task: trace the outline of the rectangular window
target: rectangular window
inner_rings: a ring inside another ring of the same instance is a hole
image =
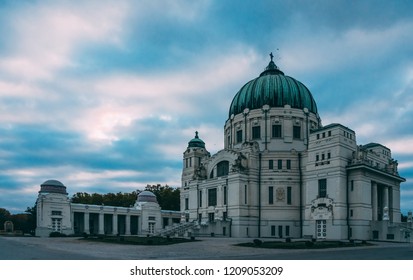
[[[236,133],[236,139],[237,143],[242,143],[243,138],[242,140],[243,131],[242,130],[238,130]]]
[[[276,125],[272,125],[272,137],[275,138],[281,138],[282,136],[282,132],[281,134],[282,128],[282,126],[278,124],[274,124]]]
[[[189,198],[185,198],[185,210],[188,210],[189,208]]]
[[[355,190],[354,189],[354,180],[351,180],[351,191]]]
[[[217,204],[217,189],[215,188],[211,188],[213,189],[208,189],[208,206],[216,206]]]
[[[273,169],[274,165],[274,164],[273,160],[269,160],[269,169]]]
[[[353,210],[351,208],[350,213],[350,217],[353,217]]]
[[[210,223],[214,222],[215,219],[214,214],[215,213],[208,213],[208,218],[209,222],[212,222]]]
[[[275,236],[276,231],[276,227],[277,226],[273,225],[271,227],[271,236]]]
[[[327,159],[330,159],[331,157],[331,152],[328,152],[327,155]]]
[[[227,138],[227,146],[230,147],[231,145],[231,138],[229,135]]]
[[[290,235],[290,226],[286,226],[285,231],[285,235],[288,236]]]
[[[283,236],[283,229],[281,228],[284,228],[280,225],[279,227],[278,225],[278,234],[279,238],[282,238]]]
[[[199,213],[198,216],[198,222],[200,223],[202,220],[202,213]]]
[[[261,133],[261,129],[260,126],[253,126],[252,129],[252,139],[259,139],[261,138],[260,131]]]
[[[301,126],[298,126],[294,125],[293,128],[293,138],[296,139],[301,139]]]
[[[324,160],[325,160],[325,156],[324,152],[321,156],[321,159]]]
[[[244,204],[247,204],[248,202],[247,198],[248,196],[247,195],[248,191],[247,186],[246,184],[244,187]]]
[[[278,169],[282,169],[282,160],[278,160]]]
[[[227,187],[225,186],[223,190],[223,194],[224,200],[223,204],[226,205],[227,203]]]
[[[62,211],[52,211],[52,215],[62,215]]]
[[[321,179],[319,180],[318,181],[318,196],[321,198],[327,197],[327,180],[325,179]]]
[[[292,187],[287,187],[287,204],[290,205],[292,204]]]
[[[331,131],[328,131],[328,135],[330,138],[332,134]]]
[[[224,212],[223,213],[223,220],[226,221],[228,217],[228,215],[226,211]]]
[[[274,190],[272,186],[268,187],[268,202],[269,204],[273,204],[274,200]]]
[[[286,163],[286,167],[287,169],[291,169],[291,160],[287,160]]]
[[[316,154],[316,161],[319,161],[319,154]]]
[[[199,207],[202,207],[202,191],[199,191]]]

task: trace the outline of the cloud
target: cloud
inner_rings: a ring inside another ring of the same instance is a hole
[[[399,169],[407,177],[411,178],[413,110],[413,65],[410,61],[413,40],[409,36],[413,23],[408,4],[384,4],[358,3],[347,9],[342,9],[342,3],[312,3],[244,2],[234,5],[219,1],[121,1],[90,1],[83,3],[46,1],[42,2],[17,2],[12,5],[0,5],[0,34],[7,39],[0,42],[0,188],[7,197],[24,194],[25,202],[0,200],[0,205],[23,209],[34,201],[39,184],[48,179],[58,179],[67,185],[70,192],[80,191],[113,192],[117,190],[128,190],[151,183],[166,183],[179,187],[183,152],[197,129],[211,154],[223,148],[223,127],[232,98],[246,82],[258,76],[268,62],[268,53],[280,49],[277,64],[286,73],[308,85],[316,100],[324,124],[337,122],[356,130],[359,143],[378,142],[389,147],[400,164]]]
[[[47,3],[38,6],[28,5],[20,10],[14,11],[15,15],[9,15],[9,25],[13,27],[12,34],[9,38],[9,45],[14,47],[9,47],[8,57],[0,59],[0,70],[16,78],[28,80],[50,79],[56,76],[56,71],[64,67],[76,67],[70,58],[76,48],[87,43],[103,42],[107,44],[119,45],[122,31],[121,26],[122,21],[127,11],[127,7],[121,3],[117,5],[99,5],[98,9],[93,5],[88,4],[80,6],[68,2],[63,6],[56,3]]]

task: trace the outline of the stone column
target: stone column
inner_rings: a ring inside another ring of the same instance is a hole
[[[389,207],[389,196],[388,192],[389,190],[388,186],[384,186],[383,191],[383,207]]]
[[[117,213],[114,213],[113,216],[112,223],[113,221],[112,229],[112,233],[113,235],[117,235],[118,233],[118,218]]]
[[[378,219],[378,201],[377,188],[377,184],[376,182],[372,182],[372,219],[373,221],[377,221]]]
[[[106,233],[104,231],[104,215],[103,211],[99,213],[99,229],[98,234],[104,235],[102,234]]]
[[[220,184],[217,188],[217,205],[215,206],[220,207],[224,204],[223,203],[222,187]]]
[[[131,235],[131,231],[130,228],[131,230],[130,224],[131,226],[131,218],[129,212],[126,216],[125,222],[126,224],[125,231],[125,235]]]
[[[89,214],[90,213],[86,212],[84,214],[84,231],[86,234],[90,234],[89,221]]]

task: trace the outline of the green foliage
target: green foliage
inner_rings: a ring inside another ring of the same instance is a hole
[[[9,211],[4,208],[0,208],[0,227],[2,230],[4,222],[8,220],[10,220],[11,215]]]
[[[260,246],[261,246],[263,242],[259,239],[254,239],[253,241],[254,245],[259,247]]]
[[[76,203],[94,205],[102,205],[124,207],[129,207],[135,204],[139,191],[134,191],[130,193],[125,193],[117,192],[119,193],[96,194],[98,193],[89,194],[85,192],[79,192],[73,195],[71,199],[72,203]],[[146,191],[151,191],[156,195],[158,202],[162,209],[167,210],[180,210],[180,190],[176,188],[173,188],[167,185],[163,186],[159,184],[155,185],[147,185],[145,188]]]
[[[73,195],[71,199],[72,203],[77,203],[93,205],[103,205],[112,206],[125,207],[129,207],[134,204],[137,198],[137,192],[133,191],[132,193],[125,193],[119,192],[115,194],[114,193],[102,194],[95,193],[91,194],[91,195],[85,192],[79,192]]]
[[[65,237],[68,235],[58,232],[51,232],[49,235],[49,237]]]
[[[28,207],[26,211],[25,212],[27,213],[12,214],[7,210],[3,208],[0,208],[0,229],[3,229],[4,223],[6,221],[12,221],[14,226],[14,231],[19,230],[24,232],[25,233],[33,233],[36,227],[36,208],[35,206],[31,208]]]

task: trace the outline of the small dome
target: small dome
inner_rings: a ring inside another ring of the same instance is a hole
[[[196,131],[195,134],[195,138],[194,138],[188,142],[188,148],[192,147],[196,147],[205,148],[205,144],[203,140],[201,140],[198,136],[198,131]]]
[[[66,194],[67,196],[66,187],[60,181],[56,180],[48,180],[41,184],[41,189],[39,193],[55,193]]]
[[[137,202],[140,203],[145,202],[149,202],[158,203],[157,200],[156,195],[149,191],[142,191],[142,192],[138,194]]]
[[[265,104],[271,107],[284,107],[285,105],[289,105],[293,108],[303,109],[306,108],[312,113],[317,114],[317,107],[314,99],[306,86],[292,77],[286,76],[279,69],[273,61],[271,55],[271,61],[264,71],[260,75],[260,76],[246,83],[238,92],[233,99],[229,111],[229,118],[232,114],[236,115],[243,112],[247,107],[249,110],[262,108]]]

